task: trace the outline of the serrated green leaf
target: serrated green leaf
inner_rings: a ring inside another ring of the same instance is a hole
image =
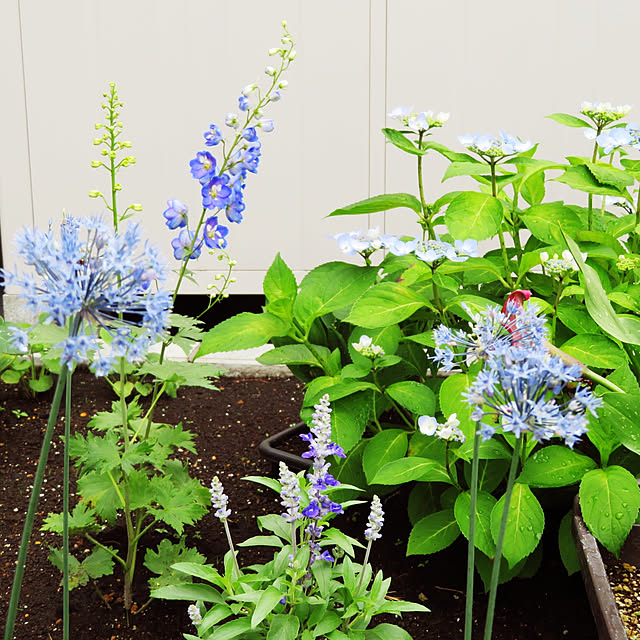
[[[561,559],[568,575],[578,572],[580,568],[575,542],[572,531],[573,511],[569,511],[562,519],[558,531],[558,542]]]
[[[553,202],[532,206],[521,213],[521,218],[534,237],[549,245],[554,245],[562,242],[562,230],[574,236],[583,229],[583,224],[577,215],[568,207],[561,202]]]
[[[490,169],[486,162],[471,162],[467,161],[465,162],[453,162],[448,166],[442,179],[442,182],[452,177],[472,175],[481,175],[490,177]]]
[[[368,481],[370,484],[377,471],[390,461],[404,457],[407,451],[408,439],[406,431],[399,429],[386,429],[376,434],[366,445],[363,454],[362,466]]]
[[[398,208],[409,208],[418,213],[422,211],[420,202],[415,196],[405,193],[396,193],[376,196],[362,200],[353,204],[336,209],[330,213],[327,217],[346,215],[351,215],[368,214]]]
[[[503,207],[498,199],[488,194],[473,192],[462,192],[450,203],[445,214],[445,221],[452,236],[461,239],[485,240],[497,234],[499,230],[503,215]]]
[[[563,125],[576,128],[593,128],[592,124],[583,119],[569,114],[561,113],[556,113],[545,116]]]
[[[401,406],[418,416],[423,415],[433,415],[436,407],[436,400],[433,391],[425,385],[414,381],[400,381],[390,385],[385,389],[385,393]]]
[[[503,555],[511,568],[534,551],[540,541],[544,527],[544,513],[537,499],[526,484],[516,482],[513,487],[506,525],[503,547]],[[491,530],[494,540],[498,538],[505,502],[505,496],[502,496],[493,509],[491,515]]]
[[[428,149],[418,149],[414,143],[405,136],[403,132],[390,128],[383,128],[382,131],[386,139],[398,148],[412,155],[425,155],[428,151]]]
[[[579,164],[567,168],[561,176],[551,179],[565,184],[573,189],[593,194],[604,195],[608,195],[616,197],[624,197],[628,198],[627,192],[599,181],[584,164]]]
[[[604,406],[599,410],[599,417],[608,423],[615,434],[616,438],[628,449],[640,455],[640,393],[636,391],[631,393],[607,393],[603,395]]]
[[[475,523],[475,546],[492,559],[495,554],[496,547],[491,532],[491,513],[497,501],[490,493],[483,491],[479,491],[477,497]],[[455,517],[462,534],[469,540],[469,533],[471,506],[471,498],[469,490],[459,494],[455,502],[454,511]]]
[[[640,505],[640,491],[637,481],[631,473],[622,467],[614,465],[599,469],[595,469],[586,474],[582,480],[579,491],[580,505],[583,518],[588,528],[601,543],[614,554],[618,554],[628,534],[636,519]]]
[[[393,282],[381,282],[364,293],[354,304],[346,321],[352,324],[367,328],[377,328],[396,324],[409,317],[416,311],[430,305],[425,299],[413,290],[401,283]]]
[[[286,335],[290,329],[290,325],[282,319],[266,312],[258,314],[245,312],[228,319],[215,326],[204,336],[196,357],[200,357],[212,353],[253,348],[267,344],[272,337]]]
[[[297,283],[294,274],[285,262],[281,257],[280,253],[277,253],[265,276],[263,283],[263,288],[266,299],[270,303],[280,300],[287,300],[292,305],[297,292]]]
[[[269,628],[267,633],[266,640],[297,640],[300,625],[300,621],[296,615],[277,614],[270,620]]]
[[[517,481],[536,487],[560,487],[578,483],[586,473],[596,467],[596,463],[589,457],[560,445],[552,445],[541,448],[528,458]]]
[[[331,262],[320,265],[307,274],[300,284],[300,289],[294,304],[294,315],[305,328],[310,327],[314,319],[326,314],[345,308],[351,307],[360,296],[375,283],[377,276],[377,270],[372,267],[363,267],[341,262]]]
[[[581,334],[575,336],[564,343],[561,347],[562,351],[575,358],[585,365],[601,368],[614,369],[623,365],[627,359],[624,351],[617,344],[600,334]]]
[[[460,529],[455,519],[454,513],[453,509],[447,509],[426,516],[416,523],[413,527],[411,531],[407,547],[407,555],[428,554],[434,553],[447,547],[453,543],[460,534]]]
[[[406,483],[414,480],[427,481],[437,481],[451,484],[452,482],[444,466],[437,462],[430,459],[413,456],[391,461],[378,470],[373,479],[372,484],[394,485]]]

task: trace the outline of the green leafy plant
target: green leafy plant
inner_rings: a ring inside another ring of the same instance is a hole
[[[410,635],[394,624],[382,623],[369,630],[372,619],[382,613],[400,614],[407,611],[428,611],[424,606],[386,597],[391,583],[379,572],[374,576],[368,560],[372,542],[379,538],[384,516],[379,498],[374,496],[365,536],[368,542],[363,564],[354,561],[356,550],[362,544],[328,524],[335,514],[343,511],[343,505],[333,502],[332,493],[340,486],[329,472],[328,455],[343,456],[341,449],[331,442],[332,418],[327,394],[316,407],[310,434],[304,438],[309,441],[309,457],[313,457],[313,465],[305,480],[302,471],[296,476],[281,462],[279,480],[260,477],[248,478],[280,493],[284,514],[259,516],[258,522],[261,529],[270,533],[245,540],[240,547],[263,546],[274,548],[273,560],[240,569],[227,523],[231,511],[227,507],[228,499],[218,478],[213,479],[211,492],[216,514],[223,524],[230,547],[224,558],[224,572],[203,563],[181,562],[173,565],[173,570],[204,582],[169,585],[152,590],[153,596],[197,602],[189,607],[189,614],[198,634],[184,634],[186,639],[229,637],[242,637],[247,639],[310,640],[321,637],[331,640],[372,640],[379,638],[390,640],[410,640]]]
[[[261,314],[244,313],[219,324],[204,337],[199,354],[271,344],[275,347],[258,358],[263,364],[285,364],[307,384],[302,417],[308,423],[312,406],[323,393],[329,394],[336,414],[335,437],[348,456],[336,465],[338,479],[379,493],[407,485],[412,530],[407,553],[433,553],[450,545],[466,528],[455,501],[469,490],[475,426],[469,405],[460,394],[469,388],[477,371],[466,361],[448,373],[434,359],[439,354],[433,329],[442,325],[459,332],[480,313],[501,308],[509,296],[520,296],[548,316],[548,349],[551,354],[580,367],[581,375],[592,381],[604,404],[587,435],[599,451],[599,457],[531,442],[521,448],[517,470],[537,494],[573,484],[594,507],[587,510],[586,524],[615,552],[637,514],[638,487],[632,481],[638,469],[634,449],[640,426],[631,409],[640,377],[639,222],[638,162],[626,156],[639,146],[637,128],[620,122],[628,108],[584,103],[579,117],[556,113],[550,117],[562,124],[585,129],[594,143],[592,157],[569,156],[565,161],[537,159],[538,145],[503,132],[497,136],[459,136],[463,151],[452,150],[431,137],[448,120],[447,114],[415,113],[401,107],[390,114],[401,126],[382,130],[388,144],[416,159],[417,192],[381,194],[334,210],[329,216],[356,216],[405,208],[415,213],[419,231],[415,236],[393,236],[374,229],[334,236],[343,253],[363,259],[363,266],[337,261],[318,265],[300,281],[278,253],[264,279],[265,306]],[[514,443],[507,440],[480,448],[482,488],[495,504],[504,489]],[[451,191],[430,201],[423,182],[427,155],[436,153],[450,161],[442,181],[467,176],[476,184],[476,190]],[[441,425],[456,419],[466,441],[442,441],[419,432],[419,419],[429,415]],[[550,180],[586,195],[584,204],[545,200]],[[540,553],[538,536],[505,575],[511,577],[535,565]],[[626,509],[602,508],[603,488],[623,491]],[[566,518],[560,530],[560,545],[569,571],[575,570]],[[489,581],[492,545],[485,545],[487,559],[477,565],[487,585]],[[492,240],[495,247],[479,257],[476,242]],[[377,353],[363,353],[363,345],[376,346]],[[545,519],[539,517],[536,532],[541,533]]]

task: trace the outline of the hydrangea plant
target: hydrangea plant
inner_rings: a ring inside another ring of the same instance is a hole
[[[307,386],[301,418],[308,422],[317,398],[329,393],[336,419],[335,439],[347,457],[334,463],[336,478],[380,495],[406,484],[411,531],[407,554],[437,553],[469,530],[469,508],[475,443],[478,437],[482,511],[487,515],[504,495],[499,488],[508,481],[516,439],[523,441],[515,468],[514,491],[521,492],[523,508],[534,505],[533,491],[578,485],[586,523],[606,547],[617,553],[637,515],[640,495],[636,480],[640,436],[635,407],[640,399],[640,189],[640,160],[633,159],[636,125],[624,122],[630,107],[597,102],[583,104],[578,115],[555,113],[548,117],[561,124],[585,130],[594,147],[590,157],[570,155],[565,162],[537,157],[540,144],[501,130],[498,135],[465,134],[453,150],[434,139],[441,126],[450,126],[448,115],[400,107],[388,114],[397,126],[382,129],[388,144],[416,159],[416,193],[384,193],[333,210],[329,216],[355,216],[405,208],[415,212],[418,233],[391,234],[379,226],[336,234],[334,239],[347,260],[319,264],[300,281],[278,253],[263,282],[266,302],[262,314],[241,314],[216,326],[203,338],[200,354],[231,348],[250,348],[270,342],[274,348],[258,358],[264,364],[286,364]],[[488,588],[493,567],[499,566],[504,581],[538,562],[544,521],[537,506],[530,536],[518,537],[510,527],[519,515],[508,510],[504,543],[506,564],[494,562],[501,517],[487,517],[488,538],[475,538],[475,565]],[[439,154],[449,162],[442,181],[468,176],[473,186],[428,199],[423,178],[429,154]],[[559,530],[560,547],[568,572],[577,569],[567,513]],[[547,184],[551,180],[567,188],[567,201],[547,201]],[[587,456],[578,439],[588,439],[598,452]],[[489,240],[493,247],[480,256],[477,243]],[[568,447],[548,442],[551,435],[561,437]],[[615,509],[603,499],[614,495]]]

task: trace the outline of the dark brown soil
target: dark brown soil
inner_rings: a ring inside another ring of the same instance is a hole
[[[260,457],[256,447],[263,438],[297,422],[303,389],[294,379],[249,379],[221,378],[219,392],[182,388],[177,399],[168,399],[159,410],[165,422],[180,423],[196,433],[197,456],[185,452],[194,475],[208,485],[212,475],[219,475],[230,497],[232,534],[237,542],[257,532],[255,516],[273,511],[276,503],[269,491],[241,479],[248,475],[270,475],[273,465]],[[421,602],[432,610],[429,614],[405,615],[400,623],[418,640],[451,640],[462,637],[466,548],[462,539],[435,557],[404,557],[408,529],[402,497],[392,495],[386,502],[387,517],[382,539],[374,547],[373,564],[391,578],[394,596]],[[533,578],[514,581],[500,588],[493,636],[498,640],[562,639],[593,640],[597,637],[579,574],[568,578],[559,561],[553,529],[545,541],[545,559],[542,570]],[[0,536],[0,619],[4,621],[25,512],[51,398],[42,395],[35,401],[26,400],[16,388],[0,385]],[[141,614],[131,616],[128,627],[121,600],[122,586],[117,575],[98,580],[96,584],[71,591],[71,637],[75,640],[175,640],[191,629],[184,602],[153,601]],[[46,513],[61,510],[62,444],[57,438],[52,449],[27,563],[15,638],[19,640],[61,639],[60,573],[47,561],[48,544],[60,545],[58,537],[38,531]],[[95,381],[82,371],[74,377],[73,429],[83,431],[93,412],[108,408],[112,398],[106,384]],[[210,513],[189,532],[188,541],[214,563],[219,562],[226,549],[221,525]],[[138,609],[147,601],[146,570],[137,573],[134,597]],[[365,512],[345,516],[344,527],[357,537],[364,527]],[[122,543],[122,532],[117,528],[105,533],[110,544]],[[480,618],[486,602],[484,595],[478,594],[476,609]],[[149,535],[146,542],[155,548],[161,537]],[[77,553],[82,551],[82,540],[73,540]],[[241,565],[246,552],[241,550]]]

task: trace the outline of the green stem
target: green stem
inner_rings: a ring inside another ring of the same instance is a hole
[[[61,374],[58,378],[47,424],[41,447],[41,451],[35,475],[19,549],[7,616],[4,635],[4,640],[13,640],[15,623],[30,537],[34,522],[39,497],[41,490],[50,447],[56,422],[59,412],[62,396],[66,383],[66,376]]]
[[[467,579],[466,592],[465,615],[464,640],[471,640],[472,636],[473,616],[474,583],[475,569],[475,541],[477,497],[478,489],[479,461],[479,454],[480,436],[477,432],[474,437],[473,453],[471,473],[470,502],[470,510],[467,564]]]
[[[63,483],[63,640],[69,640],[69,544],[69,477],[70,457],[69,459],[70,436],[71,398],[71,380],[72,374],[67,365],[63,370],[63,374],[66,378],[65,420],[64,424]]]
[[[626,393],[625,391],[609,380],[592,371],[592,370],[585,366],[583,366],[581,372],[582,376],[600,384],[609,390],[613,392],[622,393]]]
[[[429,239],[435,239],[435,235],[427,210],[424,189],[422,164],[424,155],[418,155],[417,158],[418,185],[422,212],[420,217],[421,219],[423,230],[423,241],[424,237],[425,225],[428,232]],[[421,149],[422,141],[424,135],[424,131],[420,129],[418,140],[418,148]]]
[[[114,551],[100,542],[88,533],[85,533],[84,536],[93,544],[104,550],[111,555],[113,559],[119,562],[126,571],[126,564],[124,560]]]
[[[240,578],[241,574],[237,559],[236,553],[226,518],[223,521],[223,523],[228,544],[233,557],[235,572],[236,570],[236,577],[237,581]]]
[[[517,437],[515,442],[504,500],[503,510],[499,532],[496,544],[496,551],[493,560],[490,588],[490,593],[487,608],[487,613],[484,632],[484,640],[491,640],[492,630],[499,579],[500,570],[502,559],[502,552],[509,510],[516,474],[518,467],[522,437]]]
[[[354,600],[358,595],[362,586],[367,567],[373,540],[369,539],[365,554],[365,557],[363,562],[359,580],[354,596]]]
[[[592,230],[593,224],[593,194],[589,193],[588,196],[588,230]],[[597,149],[598,147],[597,142],[594,141],[594,146],[591,161],[594,164],[597,160]],[[602,128],[599,126],[597,126],[596,137],[601,133]]]
[[[499,229],[498,234],[505,273],[505,277],[509,288],[513,290],[513,283],[507,251],[502,229]],[[496,163],[495,159],[490,159],[489,163],[491,175],[492,196],[497,199],[497,190]]]

